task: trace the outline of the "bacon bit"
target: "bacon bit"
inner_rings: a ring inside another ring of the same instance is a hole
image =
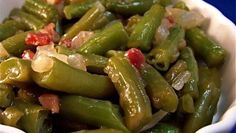
[[[141,67],[145,62],[145,58],[143,54],[139,49],[135,48],[133,48],[129,49],[126,53],[126,57],[127,56],[131,64],[133,65],[138,69],[142,68]]]
[[[25,40],[26,44],[29,45],[40,46],[47,45],[52,41],[49,36],[48,34],[44,33],[28,33],[28,34]]]
[[[51,110],[52,113],[59,113],[59,97],[57,95],[53,94],[43,94],[38,98],[40,103],[43,107],[48,109]]]
[[[35,53],[30,50],[24,50],[23,54],[21,55],[22,59],[32,60],[35,54],[33,54]]]
[[[71,48],[72,44],[72,40],[70,39],[64,39],[66,40],[62,40],[61,43],[62,45],[68,48]]]
[[[42,33],[48,34],[48,36],[49,36],[52,41],[53,39],[53,42],[58,42],[60,38],[60,37],[56,31],[55,30],[55,24],[53,23],[51,23],[49,24],[39,31]]]
[[[173,16],[167,16],[166,18],[168,21],[169,22],[168,26],[169,30],[171,28],[175,25],[175,21]]]

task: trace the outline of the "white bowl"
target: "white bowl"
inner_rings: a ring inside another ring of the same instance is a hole
[[[201,0],[182,0],[185,1],[189,8],[195,10],[199,12],[206,17],[208,21],[203,26],[209,35],[217,41],[228,51],[229,55],[222,69],[222,91],[219,103],[218,104],[218,108],[213,120],[213,124],[204,127],[197,131],[197,133],[226,133],[230,131],[236,123],[236,116],[235,118],[236,110],[236,82],[235,84],[236,78],[236,57],[235,53],[236,49],[236,26],[232,22],[222,15],[222,13],[217,9]],[[2,21],[9,13],[12,8],[16,7],[20,7],[25,0],[0,0],[0,21]],[[0,133],[22,133],[22,131],[13,128],[8,126],[0,125]]]

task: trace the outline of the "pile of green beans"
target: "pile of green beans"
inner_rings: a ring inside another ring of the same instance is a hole
[[[199,27],[183,28],[166,13],[166,6],[188,12],[190,9],[182,2],[173,3],[169,0],[124,0],[58,0],[58,4],[50,4],[43,0],[26,0],[22,7],[13,9],[10,14],[0,25],[0,123],[18,128],[28,133],[50,133],[54,132],[93,133],[176,133],[193,133],[204,126],[211,124],[217,105],[220,96],[221,80],[219,69],[224,63],[227,53],[217,42],[210,38],[204,30]],[[164,20],[168,22],[168,36],[156,45],[156,38],[158,30],[163,24]],[[30,34],[40,35],[41,39],[51,39],[45,46],[38,45],[39,43],[32,45],[26,42]],[[86,67],[83,70],[70,64],[69,59],[74,56],[79,56],[82,60],[75,60]],[[46,64],[42,59],[48,60],[48,68],[41,72],[36,69],[35,62],[39,57],[42,61],[37,65]],[[45,49],[46,45],[54,48],[53,54],[38,53],[40,49]],[[82,44],[74,41],[84,37],[78,36],[85,31],[91,33],[90,37],[85,36],[85,40]],[[45,32],[45,26],[54,23],[54,31]],[[32,58],[24,58],[24,52],[30,50],[34,54]],[[53,34],[48,38],[44,38],[48,33]],[[54,107],[59,107],[58,111],[53,111]],[[159,114],[155,112],[164,112],[165,116]],[[50,38],[58,36],[56,40]],[[46,102],[41,99],[48,98]],[[186,45],[180,44],[186,41]],[[56,99],[46,96],[52,96]]]

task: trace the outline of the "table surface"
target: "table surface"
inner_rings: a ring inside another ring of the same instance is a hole
[[[236,0],[203,0],[209,3],[214,6],[221,11],[224,15],[225,16],[231,20],[231,21],[235,23],[233,24],[236,24]]]

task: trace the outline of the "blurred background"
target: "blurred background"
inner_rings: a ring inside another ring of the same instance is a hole
[[[228,18],[236,24],[236,0],[203,0],[209,3],[217,8]]]

